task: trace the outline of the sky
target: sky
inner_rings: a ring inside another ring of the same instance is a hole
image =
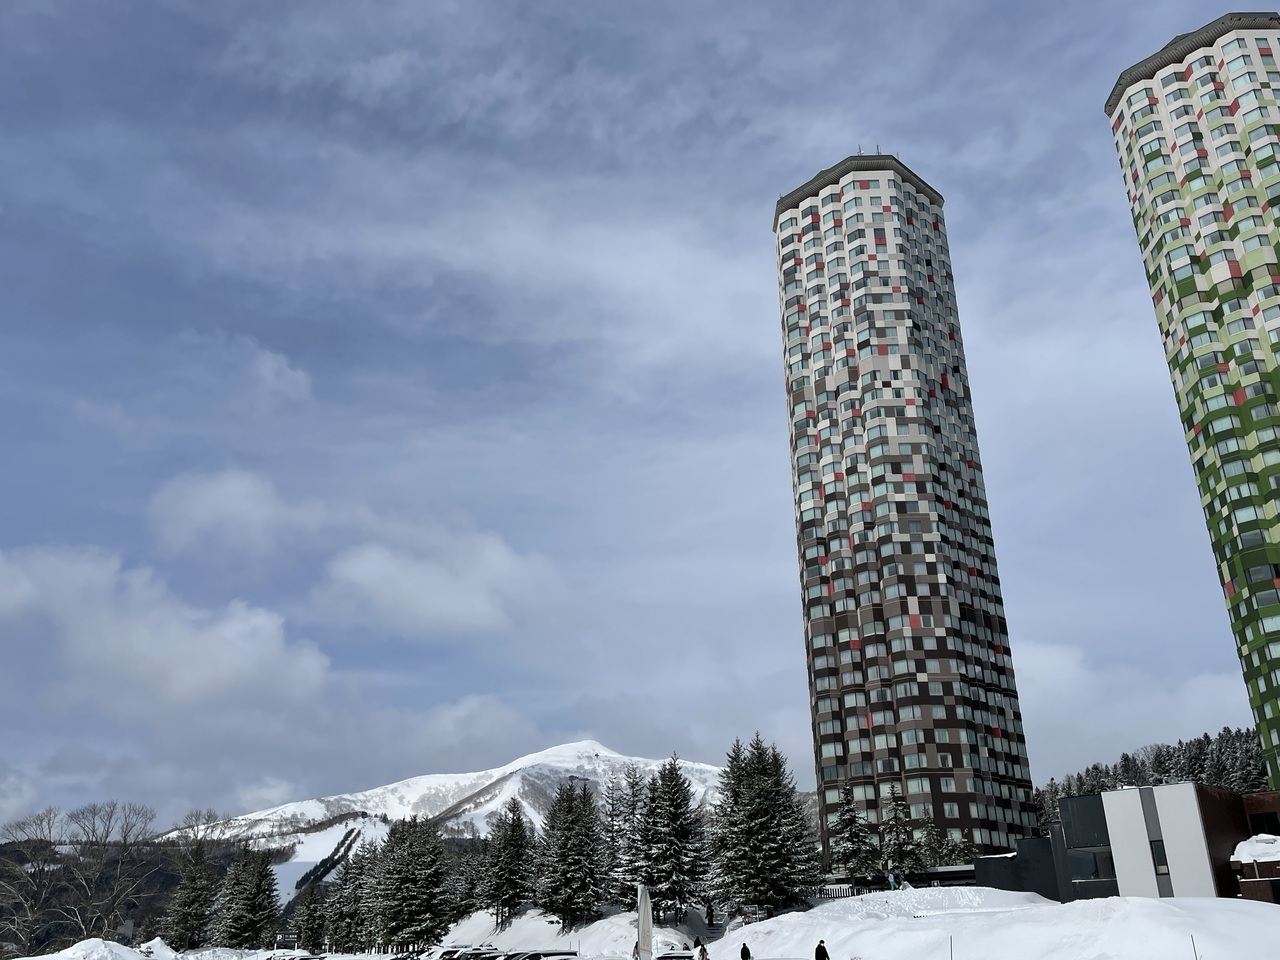
[[[0,5],[0,641],[0,822],[43,806],[113,798],[151,803],[170,821],[195,806],[231,813],[438,772],[480,770],[554,744],[591,737],[626,755],[721,762],[733,739],[759,732],[786,752],[802,787],[813,781],[772,224],[776,199],[856,150],[892,152],[943,194],[982,457],[1033,776],[1038,783],[1136,748],[1251,720],[1102,103],[1121,70],[1228,10],[1200,3],[871,2],[823,5],[545,2],[80,3],[10,0]]]

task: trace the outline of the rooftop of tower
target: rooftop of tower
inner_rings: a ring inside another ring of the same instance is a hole
[[[1136,82],[1153,79],[1156,73],[1169,66],[1179,63],[1196,50],[1212,43],[1231,31],[1239,29],[1280,29],[1280,14],[1273,12],[1237,12],[1224,15],[1195,31],[1178,35],[1157,52],[1125,70],[1121,73],[1105,103],[1105,113],[1110,117],[1126,89]]]
[[[942,195],[894,156],[883,154],[859,154],[850,156],[829,168],[824,169],[803,185],[780,198],[775,209],[773,225],[775,230],[780,214],[824,187],[837,184],[846,174],[853,172],[889,170],[895,172],[902,180],[911,184],[920,192],[925,194],[933,204],[942,205],[943,201]]]

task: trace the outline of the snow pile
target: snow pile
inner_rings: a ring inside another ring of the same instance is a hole
[[[758,960],[811,957],[819,939],[824,939],[832,960],[918,960],[953,956],[958,960],[992,960],[996,958],[1034,958],[1038,960],[1167,960],[1191,955],[1192,938],[1201,959],[1270,955],[1274,954],[1276,906],[1242,899],[1116,897],[1059,904],[1034,895],[971,887],[902,890],[824,902],[810,911],[784,914],[773,919],[733,929],[728,936],[709,945],[710,960],[737,960],[744,941]],[[540,911],[531,911],[515,919],[505,931],[495,931],[491,914],[480,912],[452,927],[445,943],[491,943],[500,949],[574,948],[586,960],[629,959],[636,936],[636,914],[619,912],[569,934],[561,934],[558,922]],[[92,939],[55,955],[70,960],[140,960],[141,954],[119,945]],[[680,948],[702,932],[698,915],[692,913],[689,927],[654,927],[654,954]],[[203,950],[184,955],[195,960],[265,960],[272,954],[225,950]]]
[[[120,944],[98,938],[93,938],[76,944],[54,955],[69,960],[139,960],[140,954],[133,950]]]
[[[148,956],[155,960],[175,960],[180,955],[170,947],[161,939],[161,938],[157,937],[137,948],[144,956]]]
[[[495,932],[492,913],[477,913],[455,925],[444,939],[446,943],[472,944],[489,943],[500,949],[575,949],[583,957],[606,958],[630,958],[637,936],[636,914],[632,912],[616,913],[594,923],[566,934],[561,934],[559,921],[539,910],[532,910],[514,919],[507,929]],[[655,925],[653,931],[653,951],[655,955],[693,942],[694,937],[704,932],[700,916],[690,913],[690,919],[700,925],[695,929],[691,927],[673,928]]]
[[[1200,957],[1261,956],[1274,949],[1275,906],[1251,901],[1198,898],[1158,899],[1119,897],[1059,904],[1034,895],[979,888],[929,888],[880,893],[823,903],[809,912],[784,915],[736,930],[709,948],[712,960],[735,960],[744,940],[756,958],[810,958],[819,939],[824,939],[832,960],[917,960],[954,955],[957,960],[1022,957],[1044,960],[1133,960],[1191,956],[1192,936]]]
[[[1237,843],[1232,859],[1242,863],[1280,861],[1280,839],[1270,834],[1259,834]]]

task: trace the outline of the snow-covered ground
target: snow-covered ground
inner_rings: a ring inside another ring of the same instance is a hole
[[[791,913],[744,927],[734,927],[725,938],[709,945],[710,960],[736,960],[745,941],[756,959],[810,958],[819,939],[825,939],[832,960],[1103,960],[1217,960],[1275,955],[1280,907],[1247,900],[1186,898],[1156,899],[1119,897],[1058,904],[1035,895],[980,888],[930,888],[887,892],[826,902],[806,912]],[[635,914],[619,913],[563,936],[557,923],[537,910],[517,918],[508,929],[496,933],[489,914],[477,914],[453,927],[446,943],[491,943],[500,948],[572,947],[585,958],[629,958],[636,934]],[[100,941],[87,941],[57,955],[68,960],[141,960],[136,951]],[[691,942],[699,928],[674,929],[658,926],[654,935],[655,953]],[[198,960],[264,960],[271,955],[211,949],[190,955]],[[157,960],[173,960],[157,948],[152,951]]]

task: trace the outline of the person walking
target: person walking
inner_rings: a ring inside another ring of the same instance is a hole
[[[815,960],[830,960],[828,952],[824,940],[820,939],[815,951]]]
[[[695,936],[694,944],[694,948],[697,949],[702,947],[702,942],[700,936]]]
[[[703,944],[698,947],[697,960],[709,960],[709,957],[706,945]]]
[[[740,960],[752,960],[752,955],[746,943],[744,941],[740,953]]]

